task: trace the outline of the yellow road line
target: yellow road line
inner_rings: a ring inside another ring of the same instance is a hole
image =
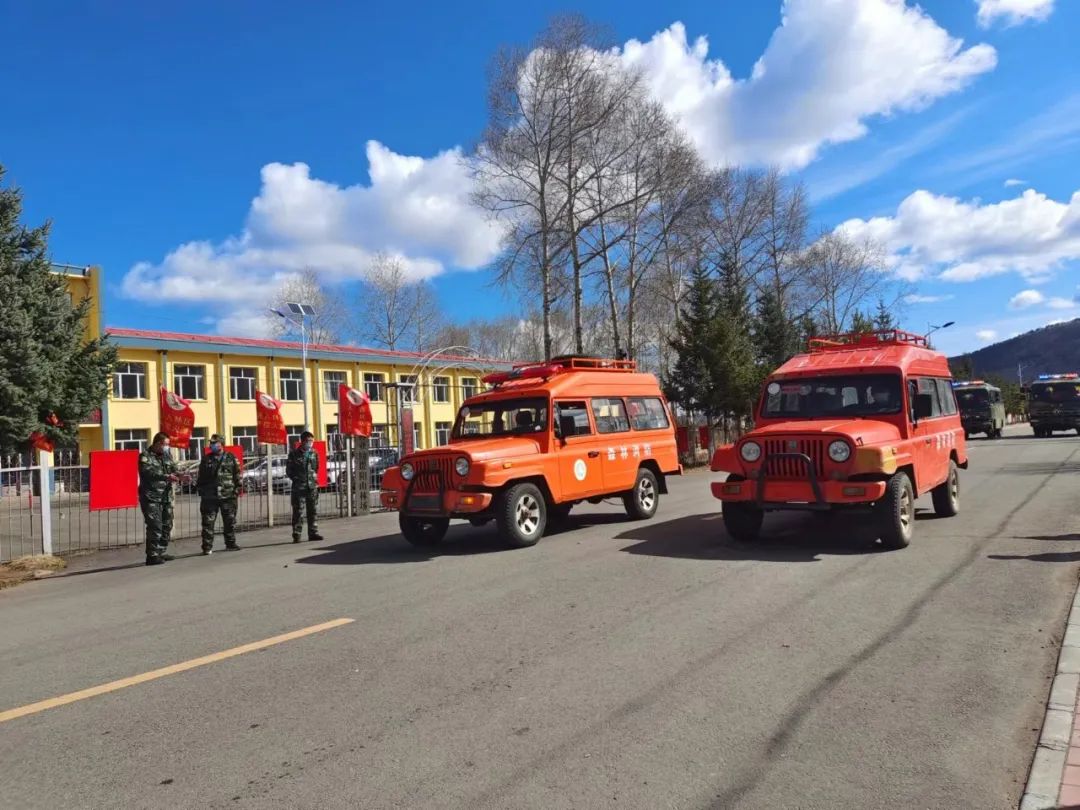
[[[348,624],[355,620],[350,618],[341,618],[243,645],[148,672],[8,710],[0,713],[0,723],[26,716],[157,679],[269,647]]]

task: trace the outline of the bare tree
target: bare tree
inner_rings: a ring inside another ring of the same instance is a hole
[[[806,283],[813,294],[811,313],[818,326],[831,333],[844,332],[860,309],[886,294],[897,283],[885,269],[885,252],[882,246],[871,240],[856,240],[841,232],[833,231],[821,235],[805,252],[803,262]]]
[[[800,182],[788,183],[777,169],[772,169],[764,176],[761,189],[764,218],[761,230],[763,249],[761,255],[761,270],[757,285],[759,291],[766,288],[771,289],[781,309],[790,315],[794,305],[789,298],[802,279],[804,267],[800,259],[806,240],[809,211],[805,190]]]
[[[426,282],[414,282],[408,276],[401,258],[381,253],[374,256],[364,274],[357,306],[358,338],[392,350],[418,348],[436,329],[439,315],[432,290]]]
[[[340,295],[321,284],[316,272],[311,269],[305,269],[297,275],[286,281],[276,290],[270,303],[270,308],[288,312],[287,302],[308,304],[315,310],[315,314],[306,320],[308,342],[319,344],[333,344],[341,341],[347,330],[348,314]],[[274,313],[267,312],[266,317],[272,334],[278,336],[290,335],[296,330],[292,324]]]

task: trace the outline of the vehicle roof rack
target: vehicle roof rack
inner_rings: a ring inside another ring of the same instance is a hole
[[[903,345],[924,348],[929,348],[927,337],[900,330],[877,330],[869,332],[838,334],[813,337],[809,339],[809,350],[812,354],[863,349],[878,348],[884,345]]]
[[[514,365],[510,371],[501,371],[488,374],[481,379],[484,383],[493,387],[517,380],[541,378],[546,379],[561,373],[578,370],[584,370],[606,372],[636,372],[637,366],[636,361],[566,355],[555,357],[545,362]]]

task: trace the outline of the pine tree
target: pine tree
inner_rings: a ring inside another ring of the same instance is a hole
[[[718,296],[715,283],[700,266],[691,270],[691,278],[676,335],[670,344],[677,357],[672,371],[664,380],[665,392],[669,399],[691,412],[702,414],[711,426],[720,411],[716,374],[719,339]]]
[[[799,331],[796,324],[788,318],[776,293],[768,289],[759,297],[754,333],[759,360],[766,374],[780,366],[798,351]]]
[[[874,329],[882,331],[893,330],[898,329],[898,325],[893,314],[885,303],[884,299],[879,298],[877,308],[873,320]]]
[[[857,310],[853,315],[849,331],[856,334],[863,334],[873,332],[875,329],[874,321],[868,316]]]
[[[751,411],[757,388],[761,381],[758,366],[755,361],[755,350],[752,334],[753,321],[750,309],[747,287],[737,267],[727,263],[721,270],[720,290],[718,303],[717,358],[716,378],[719,385],[719,401],[725,413],[738,417],[745,416]]]
[[[63,277],[51,272],[47,251],[48,224],[32,229],[21,225],[22,196],[18,188],[0,188],[0,331],[0,452],[12,452],[26,447],[30,433],[38,430],[57,443],[71,443],[77,438],[77,427],[106,397],[109,373],[115,361],[115,349],[100,338],[85,342],[85,324],[89,308],[88,300],[72,305]],[[54,413],[60,424],[45,424]],[[0,181],[5,172],[0,165]]]

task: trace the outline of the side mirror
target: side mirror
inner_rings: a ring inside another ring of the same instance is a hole
[[[933,395],[926,393],[921,393],[915,395],[914,410],[914,420],[917,422],[932,416],[933,410]]]

